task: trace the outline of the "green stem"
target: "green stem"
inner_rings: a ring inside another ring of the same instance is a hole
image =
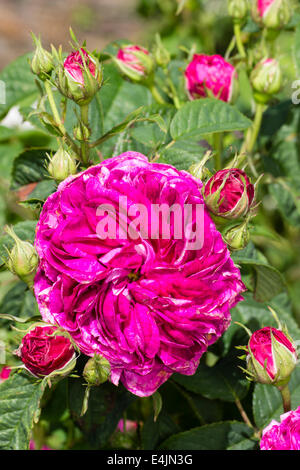
[[[289,384],[287,384],[283,386],[279,386],[278,388],[281,394],[283,404],[283,408],[285,413],[291,410],[291,398],[290,391],[288,385]]]
[[[246,54],[245,50],[241,37],[241,33],[240,24],[237,22],[235,22],[234,25],[234,33],[236,40],[237,48],[240,55],[242,59],[246,58]]]
[[[175,87],[170,75],[169,69],[167,67],[164,67],[164,72],[166,76],[169,87],[171,92],[171,96],[175,105],[176,109],[180,109],[181,105],[180,99],[179,98]]]
[[[237,166],[241,165],[245,159],[247,153],[251,153],[254,147],[261,127],[262,119],[265,108],[265,104],[257,103],[256,105],[256,109],[254,121],[252,127],[248,129],[245,139],[240,151],[240,155],[237,162]]]
[[[214,134],[213,135],[213,145],[215,153],[214,152],[215,168],[217,171],[221,169],[222,165],[222,133],[216,133]]]
[[[61,120],[54,98],[50,81],[46,80],[45,83],[45,87],[51,109],[55,122],[59,129],[61,133],[65,136],[66,132],[66,130]]]
[[[149,90],[151,91],[152,95],[159,105],[160,104],[166,104],[165,100],[163,98],[154,84],[149,84]]]
[[[239,399],[239,398],[236,397],[235,400],[236,405],[240,413],[242,418],[247,425],[252,428],[254,428],[254,427],[250,420]]]
[[[83,164],[88,165],[89,161],[89,147],[88,142],[89,141],[85,140],[81,142],[81,157]],[[87,104],[80,106],[81,118],[82,123],[85,127],[89,128],[89,121],[88,116],[89,106],[90,105]]]

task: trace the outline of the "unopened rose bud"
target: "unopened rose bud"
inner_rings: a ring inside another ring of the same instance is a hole
[[[248,227],[246,222],[241,224],[230,228],[223,236],[223,238],[225,242],[228,246],[231,251],[235,251],[244,249],[247,245],[248,244],[250,239],[250,235]]]
[[[248,0],[228,0],[228,14],[236,21],[242,21],[247,15],[249,8],[249,4]]]
[[[75,159],[61,146],[56,153],[50,158],[47,170],[48,170],[49,175],[53,178],[58,182],[65,180],[69,176],[77,173],[77,167]]]
[[[286,25],[290,21],[291,15],[291,9],[289,0],[252,0],[252,16],[254,20],[259,24],[269,29],[280,29]]]
[[[254,203],[255,188],[244,171],[236,168],[221,170],[214,174],[207,182],[204,187],[204,200],[209,210],[215,215],[230,220],[241,218],[248,214]]]
[[[89,103],[100,88],[103,81],[103,73],[102,68],[98,60],[93,56],[82,48],[81,49],[71,53],[65,60],[63,64],[59,66],[58,74],[57,85],[61,93],[65,96],[71,99],[81,106]]]
[[[28,371],[35,376],[40,377],[45,377],[50,375],[65,376],[73,370],[76,362],[76,354],[71,342],[67,337],[57,334],[57,328],[50,326],[37,326],[28,332],[23,338],[20,346],[16,353],[20,358]]]
[[[254,332],[251,336],[248,344],[246,360],[247,362],[247,369],[251,378],[255,381],[266,384],[272,384],[278,386],[287,381],[295,367],[297,359],[296,347],[289,335],[278,329],[271,327],[266,327]]]
[[[202,54],[195,54],[192,60],[187,67],[185,72],[186,86],[189,97],[191,100],[203,97],[214,97],[226,102],[232,102],[236,94],[237,80],[237,73],[235,68],[220,55],[215,55],[209,56]]]
[[[33,73],[37,75],[40,79],[45,80],[48,78],[54,68],[52,55],[46,50],[42,46],[40,38],[39,40],[32,32],[32,37],[35,44],[36,48],[33,58],[31,62],[31,69]]]
[[[152,75],[154,68],[154,61],[148,50],[139,46],[134,45],[130,45],[124,47],[119,50],[116,58],[114,59],[121,72],[128,78],[134,82],[141,82],[145,81]]]
[[[96,354],[90,359],[89,359],[84,368],[83,375],[85,379],[89,386],[98,386],[107,381],[110,375],[110,364],[104,357],[99,355],[100,354]]]
[[[91,134],[91,133],[88,127],[82,123],[79,123],[81,124],[74,128],[73,133],[75,139],[79,141],[87,141],[89,138]]]
[[[255,100],[261,102],[266,103],[274,94],[278,93],[281,87],[282,83],[282,75],[280,66],[277,60],[273,59],[263,59],[256,65],[252,72],[250,77],[251,83],[255,92]]]
[[[6,231],[8,235],[12,237],[15,242],[15,244],[12,249],[8,253],[8,257],[7,266],[9,270],[15,274],[30,287],[32,287],[38,264],[39,259],[36,251],[34,247],[31,243],[21,240],[16,234],[12,228],[6,226]]]

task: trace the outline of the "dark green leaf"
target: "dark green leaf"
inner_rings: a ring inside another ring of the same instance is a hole
[[[41,382],[37,383],[37,380],[25,373],[14,375],[0,384],[0,449],[5,450],[28,450],[32,427],[39,415],[39,406],[43,391],[43,387]]]

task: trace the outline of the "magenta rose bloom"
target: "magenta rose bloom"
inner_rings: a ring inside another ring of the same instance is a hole
[[[242,170],[235,168],[231,169],[221,170],[214,174],[206,183],[204,189],[204,198],[209,210],[216,215],[219,216],[230,219],[234,219],[242,217],[248,213],[254,202],[255,191],[254,186],[250,181],[246,173]]]
[[[295,411],[291,411],[284,414],[280,416],[281,423],[274,420],[263,430],[262,438],[260,442],[260,450],[300,450],[300,406]]]
[[[239,294],[245,289],[227,248],[203,204],[200,181],[184,171],[178,171],[172,166],[149,162],[145,156],[135,152],[126,152],[69,178],[59,185],[58,189],[45,203],[37,227],[35,244],[40,258],[40,265],[35,280],[35,292],[44,321],[58,324],[70,333],[82,352],[91,357],[97,352],[109,361],[111,368],[110,380],[116,385],[121,381],[128,390],[139,396],[149,396],[175,372],[190,375],[195,373],[201,356],[223,333],[230,324],[230,310],[241,298]],[[151,208],[163,205],[168,207],[176,205],[177,215],[186,203],[192,207],[183,235],[179,237],[178,230],[182,217],[176,219],[170,214],[169,232],[164,228],[159,213]],[[191,233],[199,226],[204,230],[203,243],[188,250]],[[137,223],[136,211],[143,215],[145,208],[151,216]],[[196,219],[198,205],[203,211],[200,225]]]
[[[295,346],[289,337],[280,330],[272,327],[265,327],[254,332],[251,336],[248,345],[247,366],[249,371],[254,374],[254,379],[262,383],[269,383],[280,382],[288,378],[294,369],[297,361],[297,355]]]
[[[37,326],[23,337],[22,342],[17,352],[25,367],[28,370],[35,376],[46,376],[55,371],[58,371],[65,368],[75,357],[75,352],[71,342],[68,338],[58,335],[54,335],[56,328],[49,326]]]
[[[93,76],[95,77],[96,71],[96,66],[94,61],[84,49],[81,49],[81,52],[79,51],[72,52],[64,61],[64,68],[70,79],[84,87],[84,78],[83,73],[84,67],[82,55],[86,58],[86,65]]]
[[[234,83],[237,75],[235,68],[220,55],[214,55],[210,56],[201,54],[195,54],[192,60],[187,67],[185,72],[186,86],[190,99],[195,99],[209,96],[208,89],[214,97],[226,102],[230,102],[233,96]]]

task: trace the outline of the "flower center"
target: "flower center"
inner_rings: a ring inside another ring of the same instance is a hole
[[[133,281],[137,281],[140,277],[140,269],[137,271],[133,271],[128,274],[128,276],[129,280],[135,282]]]

